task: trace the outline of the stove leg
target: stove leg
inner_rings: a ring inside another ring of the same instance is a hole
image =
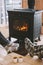
[[[9,37],[10,42],[11,41],[11,37]]]
[[[40,36],[37,37],[39,38],[34,41],[36,42],[41,41]]]
[[[40,36],[38,38],[39,41],[41,41]]]

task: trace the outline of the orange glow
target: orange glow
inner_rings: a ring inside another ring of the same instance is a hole
[[[27,31],[27,26],[23,26],[18,29],[21,31]]]
[[[27,31],[28,29],[28,27],[26,23],[25,25],[19,26],[14,26],[15,29],[21,31]]]

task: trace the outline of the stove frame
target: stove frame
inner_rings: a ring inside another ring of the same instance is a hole
[[[41,11],[39,11],[31,9],[23,9],[15,10],[17,9],[13,10],[9,10],[8,12],[9,26],[9,39],[12,37],[16,38],[20,41],[18,42],[23,41],[24,43],[24,40],[27,36],[33,43],[38,36],[39,41],[40,40],[40,36],[41,28],[41,23],[42,19],[41,21],[42,15]],[[13,28],[14,23],[16,20],[20,20],[20,22],[25,21],[26,21],[26,22],[29,26],[28,31],[18,31]],[[22,42],[22,47],[24,45]]]

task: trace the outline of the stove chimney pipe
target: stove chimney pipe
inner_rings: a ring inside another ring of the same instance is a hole
[[[30,9],[34,9],[35,1],[36,0],[28,0],[28,8]]]

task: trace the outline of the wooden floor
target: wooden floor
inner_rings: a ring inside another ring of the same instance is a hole
[[[43,65],[43,60],[41,60],[34,58],[36,59],[33,58],[28,55],[27,55],[24,57],[25,61],[24,59],[25,63],[23,64],[17,64],[18,65]],[[9,32],[8,27],[3,27],[5,28],[0,28],[0,30],[6,38],[9,36]],[[43,44],[43,35],[41,35],[41,41],[38,41],[38,44]],[[10,63],[10,65],[11,65],[11,64]],[[12,63],[12,65],[13,65],[13,64]],[[16,64],[15,64],[15,65],[16,65]]]
[[[43,60],[38,59],[34,59],[28,55],[24,56],[18,55],[20,54],[12,53],[10,54],[8,54],[7,57],[6,55],[4,59],[3,57],[3,61],[0,61],[0,65],[43,65]],[[19,57],[17,58],[22,57],[23,58],[23,62],[20,62],[14,63],[13,60],[14,57]]]
[[[2,33],[6,38],[9,37],[9,31],[8,27],[0,27],[0,32],[2,32]]]

